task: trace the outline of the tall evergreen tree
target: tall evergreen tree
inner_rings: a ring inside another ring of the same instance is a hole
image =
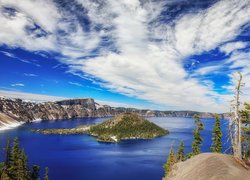
[[[14,141],[11,153],[11,160],[10,162],[11,166],[7,169],[7,173],[11,179],[18,179],[20,171],[19,172],[19,168],[21,165],[20,159],[21,155],[21,150],[20,150],[18,138],[15,138]]]
[[[181,142],[178,149],[177,157],[177,161],[184,161],[185,159],[184,148],[184,144],[182,140]]]
[[[8,140],[7,143],[7,145],[5,149],[5,155],[6,153],[5,158],[5,160],[4,165],[8,168],[10,166],[11,158],[11,147],[10,140]]]
[[[49,170],[47,166],[45,169],[45,171],[44,180],[49,180],[49,175],[48,177]]]
[[[18,161],[18,165],[19,177],[23,177],[20,179],[28,179],[30,174],[29,175],[29,170],[27,166],[27,156],[25,154],[24,150],[22,150],[21,153],[20,157]]]
[[[29,169],[27,161],[27,157],[24,151],[20,149],[18,139],[16,138],[12,146],[11,146],[9,141],[7,144],[7,146],[5,150],[5,161],[1,163],[0,164],[0,179],[3,180],[38,180],[39,178],[39,166],[34,165],[32,171]],[[48,174],[48,168],[45,173]],[[48,175],[46,177],[48,180]]]
[[[0,177],[1,179],[1,175],[4,167],[4,162],[1,162],[0,165]]]
[[[245,109],[240,112],[241,116],[242,126],[242,136],[243,152],[243,157],[246,162],[250,164],[250,104],[245,103]]]
[[[172,170],[173,166],[176,162],[176,157],[173,149],[172,146],[169,152],[168,158],[166,163],[164,164],[165,176],[166,177],[171,170]]]
[[[213,142],[211,147],[211,151],[217,153],[221,153],[222,147],[222,142],[221,140],[222,134],[220,120],[217,113],[216,115],[215,113],[215,124],[213,128],[213,133],[212,131],[213,139],[212,137]]]
[[[32,180],[38,180],[39,178],[39,173],[40,167],[36,165],[33,165],[31,175],[30,175]]]
[[[201,137],[200,131],[204,129],[204,127],[203,123],[200,118],[200,116],[196,115],[195,115],[192,117],[196,119],[195,120],[196,127],[193,132],[194,136],[194,139],[192,145],[192,156],[200,154],[200,147],[202,143],[203,139]]]

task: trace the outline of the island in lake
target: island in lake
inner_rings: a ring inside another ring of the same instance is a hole
[[[151,139],[168,134],[170,132],[162,128],[138,115],[134,113],[123,113],[112,118],[102,123],[97,125],[81,126],[75,128],[65,129],[37,129],[32,131],[35,132],[45,134],[88,134],[96,137],[98,141],[107,142],[120,142],[121,140],[134,139]]]

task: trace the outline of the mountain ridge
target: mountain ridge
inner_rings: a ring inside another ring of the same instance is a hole
[[[102,105],[96,102],[91,98],[65,99],[67,100],[44,102],[31,102],[19,99],[12,99],[8,98],[0,97],[0,112],[4,118],[0,118],[0,129],[9,125],[11,126],[12,122],[16,123],[31,122],[35,120],[54,120],[78,118],[89,117],[105,117],[114,116],[121,113],[132,112],[136,113],[142,116],[149,117],[191,117],[195,114],[199,115],[203,118],[213,118],[213,113],[206,112],[186,111],[162,111],[146,109],[127,108],[121,107],[112,107],[108,105]],[[227,114],[220,114],[220,118],[225,118]]]

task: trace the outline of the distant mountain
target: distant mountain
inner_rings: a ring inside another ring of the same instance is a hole
[[[104,117],[113,116],[121,113],[130,112],[138,113],[142,116],[155,117],[191,117],[195,114],[199,114],[203,118],[213,118],[213,113],[202,112],[188,111],[161,111],[145,109],[128,108],[120,107],[112,107],[107,105],[103,105],[99,104],[90,98],[82,99],[71,99],[59,101],[38,103],[26,101],[19,99],[9,99],[0,97],[0,129],[5,127],[17,125],[19,123],[27,122],[31,122],[35,120],[46,120],[67,119],[87,117]],[[220,117],[224,118],[225,114],[221,114]]]

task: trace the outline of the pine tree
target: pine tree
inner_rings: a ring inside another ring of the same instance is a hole
[[[10,140],[8,140],[7,143],[7,145],[5,149],[5,157],[6,155],[4,165],[8,168],[10,166],[11,158],[11,147]]]
[[[45,171],[44,180],[49,180],[49,175],[48,177],[49,170],[47,166],[45,169]]]
[[[211,147],[211,151],[217,153],[221,153],[222,147],[222,142],[221,140],[222,134],[220,120],[217,113],[216,115],[215,113],[215,124],[213,128],[213,133],[212,131],[213,139],[212,137],[213,142]]]
[[[3,172],[2,170],[0,178],[2,180],[12,180],[3,168]]]
[[[30,177],[31,175],[31,180],[38,180],[39,178],[39,173],[40,167],[36,165],[33,165],[31,174]]]
[[[174,151],[172,147],[171,147],[168,157],[167,162],[164,164],[165,176],[166,177],[172,169],[174,164],[176,163],[176,159]]]
[[[194,115],[193,118],[195,118],[195,121],[196,127],[193,132],[194,136],[194,140],[192,144],[192,156],[200,154],[200,147],[202,143],[203,139],[201,137],[200,131],[204,129],[204,126],[199,116],[198,115]]]
[[[19,143],[18,138],[15,138],[14,141],[11,153],[11,160],[10,162],[11,166],[7,169],[7,173],[11,179],[18,179],[19,175],[19,169],[21,162],[20,163],[21,151],[19,145]]]
[[[0,179],[3,180],[38,180],[39,178],[39,166],[33,165],[33,168],[31,172],[29,168],[27,161],[27,157],[24,151],[20,149],[18,139],[16,138],[12,146],[11,146],[9,141],[5,149],[5,161],[1,163],[0,161]],[[48,179],[48,169],[46,169],[46,179]]]
[[[21,153],[18,163],[18,165],[19,177],[23,177],[20,179],[28,179],[30,174],[29,175],[29,170],[27,166],[27,156],[25,154],[24,150],[22,150]]]
[[[243,151],[243,156],[244,160],[248,163],[250,163],[250,158],[249,160],[250,156],[250,104],[245,103],[245,109],[240,112],[241,116],[242,126],[243,124],[242,129],[242,135],[241,139],[242,137]]]
[[[1,162],[0,165],[0,178],[1,176],[1,175],[3,171],[4,166],[4,162]]]
[[[183,141],[182,141],[179,146],[178,151],[177,157],[177,161],[184,161],[185,159],[184,149],[184,145]]]

